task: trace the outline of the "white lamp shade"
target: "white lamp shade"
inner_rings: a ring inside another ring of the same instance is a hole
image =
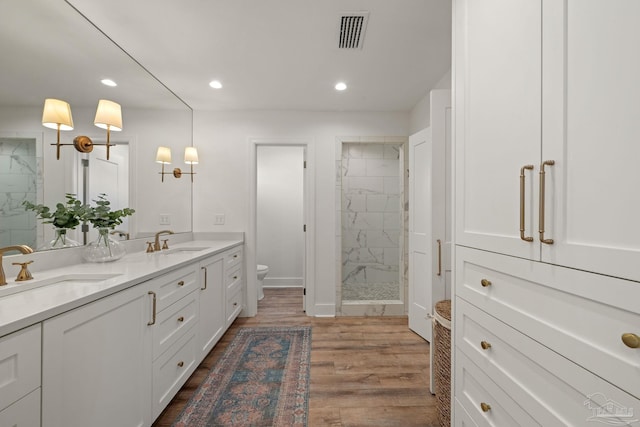
[[[109,129],[115,131],[121,131],[123,127],[122,124],[122,118],[121,107],[118,103],[108,100],[101,99],[99,101],[94,122],[95,126],[104,129]]]
[[[185,149],[184,162],[187,164],[198,164],[198,156],[197,149],[194,147],[186,147]]]
[[[59,125],[61,130],[73,130],[73,123],[70,105],[66,102],[58,99],[47,98],[45,101],[43,112],[42,125],[48,128],[57,129]]]
[[[170,148],[159,146],[157,152],[156,161],[157,163],[166,164],[171,164],[171,152]]]

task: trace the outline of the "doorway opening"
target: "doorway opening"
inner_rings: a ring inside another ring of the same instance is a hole
[[[337,215],[339,247],[338,260],[339,284],[336,288],[337,315],[404,315],[406,311],[406,272],[407,240],[406,195],[405,188],[407,184],[405,171],[406,159],[406,141],[395,138],[381,142],[340,140],[338,167],[337,198],[340,202]]]

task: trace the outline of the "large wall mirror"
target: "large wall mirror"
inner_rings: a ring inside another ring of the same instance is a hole
[[[33,212],[25,212],[22,202],[27,200],[53,207],[59,202],[64,202],[65,193],[72,193],[91,202],[99,193],[106,193],[113,206],[134,208],[137,212],[120,227],[133,238],[147,236],[165,228],[177,232],[192,231],[192,184],[189,178],[176,179],[170,175],[161,182],[160,165],[154,162],[158,145],[172,148],[174,165],[185,170],[181,154],[192,142],[192,109],[181,100],[69,4],[61,0],[3,0],[0,4],[0,55],[3,59],[0,74],[0,247],[12,244],[28,244],[36,249],[55,235],[53,227],[36,220]],[[75,129],[60,133],[61,142],[69,144],[78,135],[87,135],[96,143],[105,143],[106,131],[93,125],[98,100],[105,99],[115,101],[122,106],[123,131],[111,133],[111,142],[116,144],[107,161],[104,146],[95,146],[90,154],[79,153],[73,146],[61,146],[60,160],[56,159],[56,131],[41,126],[45,98],[57,98],[70,103]],[[103,86],[101,79],[111,79],[117,83],[116,87]],[[74,236],[80,242],[86,237],[77,229]]]

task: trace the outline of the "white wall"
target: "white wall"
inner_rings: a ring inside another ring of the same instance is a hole
[[[257,263],[269,266],[269,272],[264,282],[264,286],[302,286],[303,282],[304,243],[303,222],[304,185],[303,174],[304,148],[292,146],[258,146],[257,154]]]
[[[405,113],[377,113],[270,111],[232,112],[195,111],[194,116],[194,144],[201,154],[198,175],[194,184],[194,231],[247,231],[250,227],[249,197],[250,191],[250,162],[252,145],[249,138],[287,138],[308,140],[313,144],[315,157],[308,159],[315,165],[315,230],[310,230],[315,236],[315,259],[309,261],[315,264],[315,307],[311,311],[322,314],[333,314],[335,310],[335,294],[336,226],[335,222],[336,140],[337,136],[407,136],[409,129],[409,115]],[[215,226],[213,220],[216,213],[226,214],[226,225]],[[247,241],[247,259],[255,259],[251,242]],[[255,287],[255,279],[248,270],[248,284]]]
[[[418,103],[414,107],[411,111],[410,116],[410,134],[413,134],[429,126],[430,124],[430,91],[427,91]],[[451,70],[448,70],[441,78],[432,89],[451,89]]]

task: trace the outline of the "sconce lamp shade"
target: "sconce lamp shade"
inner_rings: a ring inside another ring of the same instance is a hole
[[[186,147],[185,149],[184,162],[187,164],[198,164],[198,156],[197,149],[194,147]]]
[[[170,148],[159,146],[157,152],[156,161],[157,163],[166,164],[171,164],[171,152]]]
[[[47,98],[45,101],[43,112],[42,125],[48,128],[64,130],[64,131],[73,130],[73,123],[70,105],[66,102],[58,99]]]
[[[121,131],[123,127],[122,124],[122,118],[121,107],[118,103],[108,100],[101,99],[99,101],[94,122],[95,126],[104,129],[109,129],[115,131]]]

